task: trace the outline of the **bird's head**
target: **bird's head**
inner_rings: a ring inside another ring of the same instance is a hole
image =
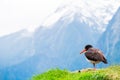
[[[94,47],[91,45],[86,45],[85,48],[79,53],[81,54],[87,51],[88,49]]]

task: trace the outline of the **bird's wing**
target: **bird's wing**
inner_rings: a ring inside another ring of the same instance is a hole
[[[107,63],[107,60],[104,56],[102,52],[103,51],[97,50],[97,54],[100,55],[99,60],[104,61],[102,62]]]
[[[104,57],[102,52],[100,50],[92,48],[93,49],[88,50],[85,54],[86,56],[89,60],[98,61],[104,61],[105,57]]]

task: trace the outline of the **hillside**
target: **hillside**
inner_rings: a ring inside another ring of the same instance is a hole
[[[102,34],[100,39],[99,40],[98,44],[102,51],[104,51],[105,54],[107,59],[109,60],[107,61],[111,63],[109,64],[114,64],[112,63],[119,64],[120,62],[120,61],[119,57],[116,57],[120,55],[119,54],[118,52],[120,52],[120,33],[119,35],[120,31],[120,6],[119,8],[113,17],[110,21],[108,26],[107,27],[106,31]],[[105,45],[102,45],[103,44]]]
[[[79,72],[70,72],[66,70],[62,70],[58,69],[48,70],[50,71],[34,76],[33,76],[31,80],[89,80],[87,79],[92,80],[120,80],[120,66],[110,66],[110,67],[102,69],[94,70],[92,70],[90,69]]]

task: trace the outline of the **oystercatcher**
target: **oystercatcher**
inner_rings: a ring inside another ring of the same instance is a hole
[[[86,58],[93,64],[95,70],[96,68],[95,64],[100,63],[98,62],[102,62],[106,64],[107,64],[107,60],[104,56],[102,52],[98,49],[92,47],[94,46],[91,45],[86,45],[84,50],[80,52],[80,54],[85,53]]]

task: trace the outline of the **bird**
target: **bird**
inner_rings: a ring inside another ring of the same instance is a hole
[[[102,62],[106,64],[108,63],[106,58],[104,56],[101,50],[97,49],[98,48],[93,48],[93,46],[89,44],[87,45],[86,45],[82,51],[81,50],[80,54],[85,53],[85,55],[88,60],[88,61],[92,63],[95,70],[96,70],[96,64]]]

